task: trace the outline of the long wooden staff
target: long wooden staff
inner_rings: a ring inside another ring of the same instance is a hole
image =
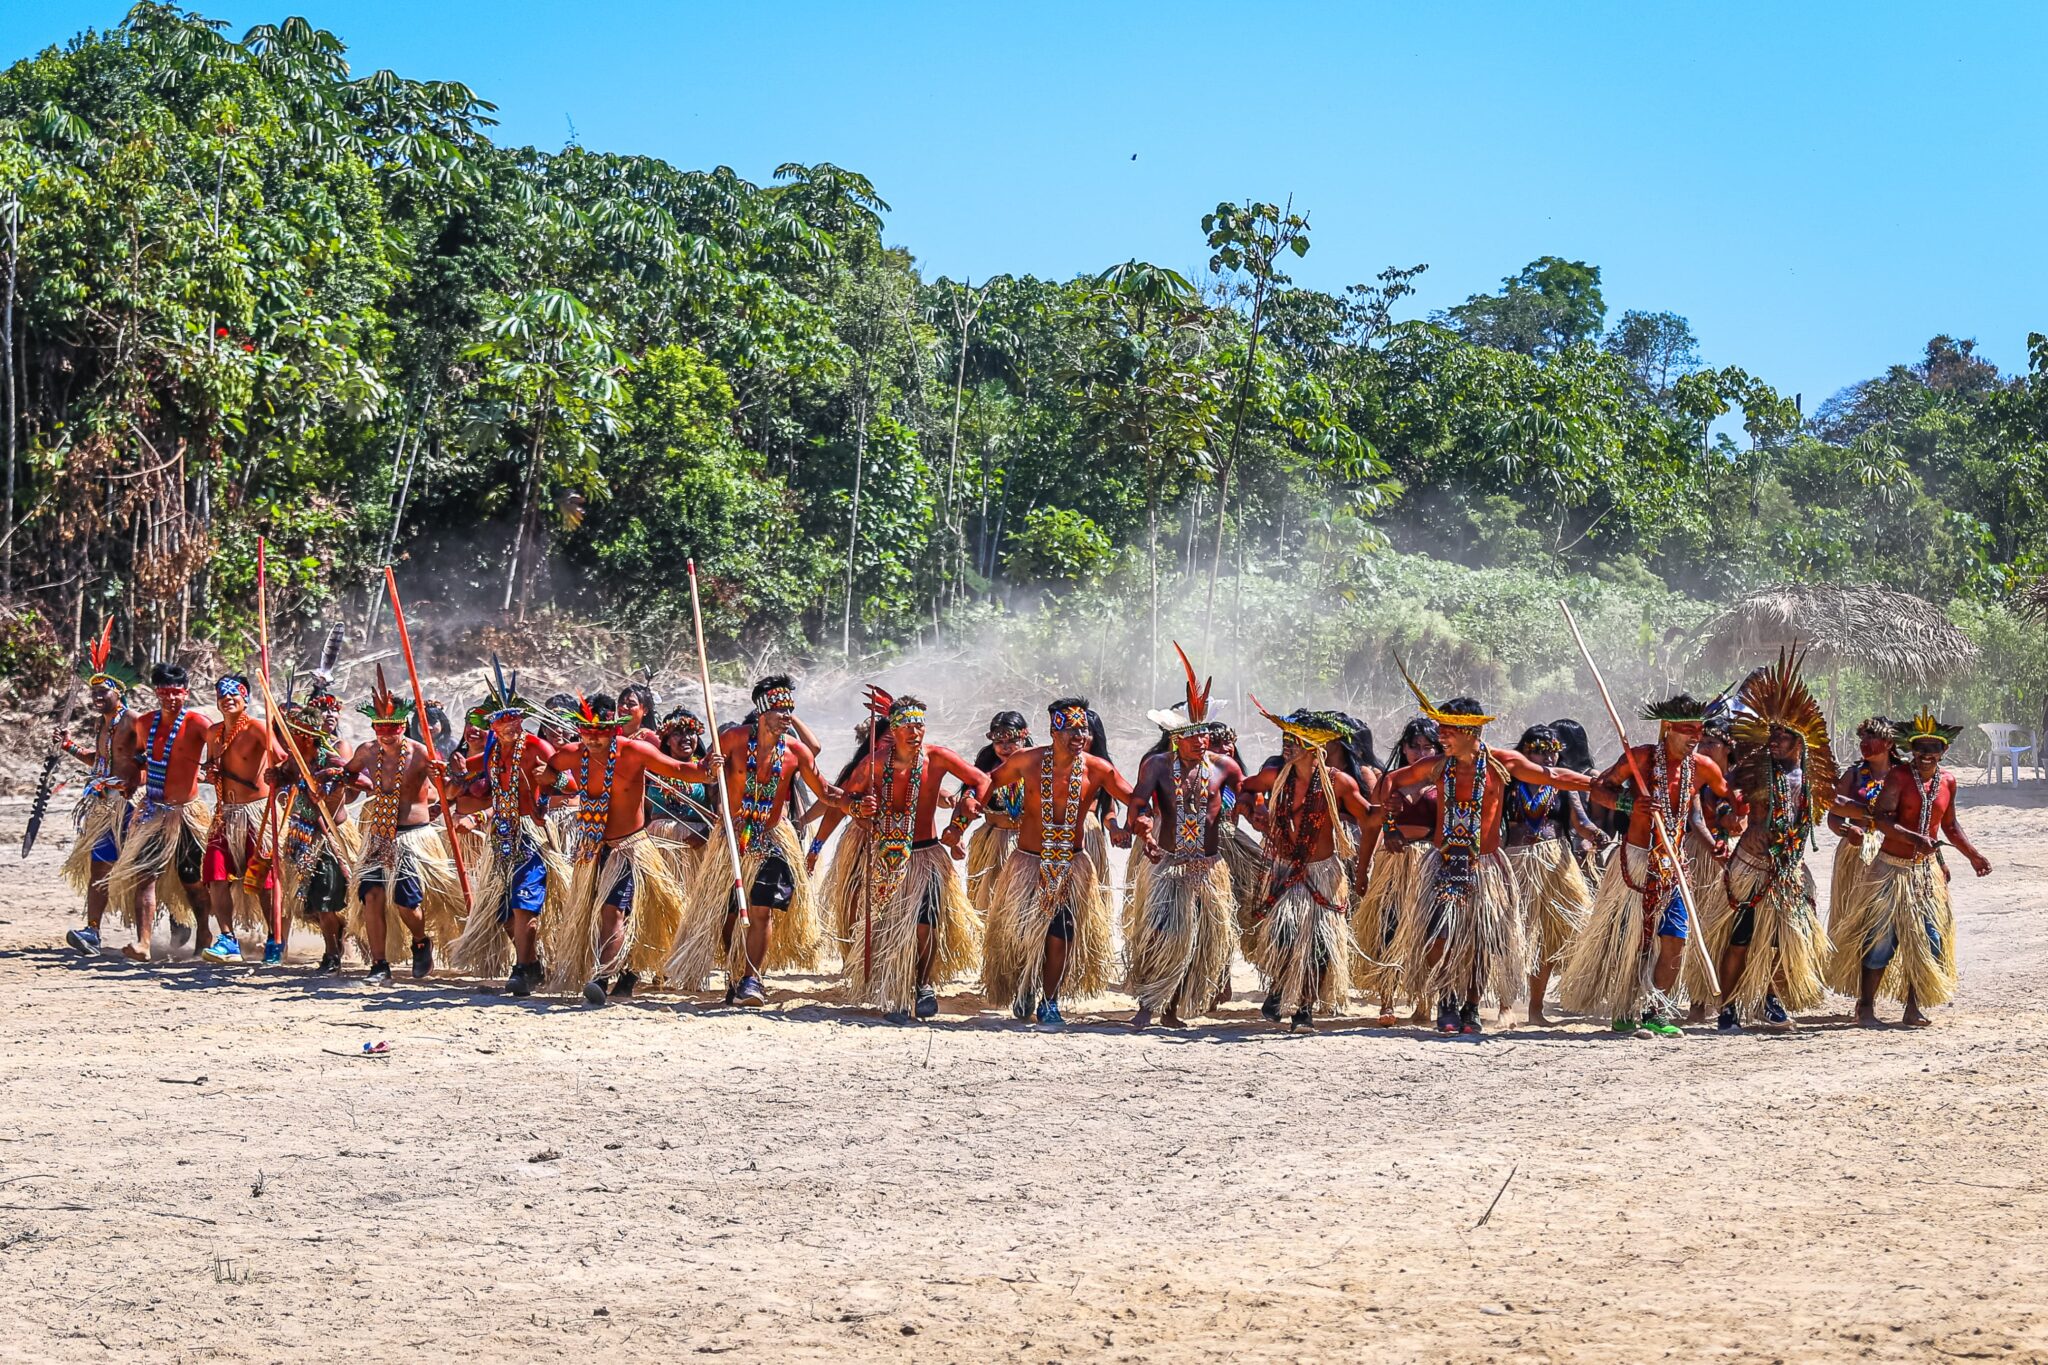
[[[1633,750],[1609,691],[1592,657],[1569,605],[1561,599],[1558,603],[1598,689],[1604,705],[1622,743],[1624,756],[1643,799],[1652,802],[1648,808],[1654,835],[1671,864],[1690,916],[1696,919],[1700,908],[1694,897],[1683,859],[1655,804],[1658,796],[1647,781]],[[1718,997],[1721,989],[1714,963],[1703,942],[1702,924],[1693,923],[1686,939],[1695,948],[1711,988]],[[1686,819],[1687,812],[1678,812],[1680,820]],[[1626,850],[1621,855],[1626,872]]]
[[[387,594],[414,696],[422,739],[430,764],[430,770],[438,771],[440,762],[435,746],[424,697],[392,569],[387,565],[385,570]],[[453,802],[449,796],[444,774],[438,785],[441,795],[441,804],[461,893],[466,907],[470,903],[471,890],[456,825],[457,819]]]
[[[742,887],[743,871],[732,815],[726,762],[719,734],[708,671],[708,658],[702,624],[697,575],[693,560],[686,560],[686,571],[690,588],[694,632],[700,668],[700,681],[705,711],[705,722],[713,752],[718,756],[720,785],[717,804],[733,877],[731,892],[737,915],[736,932],[745,936],[749,922],[745,895]],[[747,961],[750,969],[753,965],[749,954]],[[743,936],[743,953],[747,952]]]
[[[270,880],[278,859],[279,832],[276,821],[280,785],[266,779],[268,789],[263,816],[243,880],[245,890],[260,897],[264,881]],[[267,546],[264,538],[259,537],[257,549],[258,623],[259,640],[258,675],[267,676],[269,671],[266,586],[267,580]],[[273,886],[273,902],[264,906],[270,939],[282,944],[286,929],[281,887]],[[266,717],[266,770],[277,730],[284,718],[273,713]],[[292,742],[288,728],[283,737],[287,746]]]
[[[264,698],[267,715],[288,726],[289,722],[273,694],[267,667],[268,651],[266,582],[262,571],[265,550],[264,537],[258,537],[259,572],[257,581],[259,644],[257,679]],[[297,744],[291,741],[288,729],[285,747],[293,759],[323,830],[333,842],[332,847],[338,853],[344,846],[325,809],[325,804],[318,799],[319,788],[307,763]]]

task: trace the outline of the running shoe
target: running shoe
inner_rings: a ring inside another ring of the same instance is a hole
[[[758,977],[750,973],[744,976],[739,984],[735,998],[735,1003],[742,1007],[755,1008],[765,1005],[765,991]]]
[[[519,998],[531,995],[532,981],[528,974],[527,964],[515,964],[507,983],[506,992]]]
[[[1038,1007],[1038,1000],[1035,994],[1027,994],[1013,1000],[1011,1010],[1013,1018],[1021,1022],[1027,1022],[1033,1019],[1034,1013]]]
[[[1671,1022],[1668,1017],[1652,1012],[1644,1012],[1636,1036],[1668,1038],[1683,1037],[1683,1030]]]
[[[1766,1022],[1772,1026],[1782,1028],[1790,1026],[1792,1022],[1786,1010],[1773,992],[1766,996],[1763,1013]]]
[[[411,972],[414,979],[424,979],[430,975],[434,966],[432,943],[430,939],[422,939],[412,944],[411,961]]]
[[[1046,998],[1038,1003],[1035,1013],[1036,1024],[1047,1031],[1056,1031],[1062,1029],[1065,1023],[1056,998]]]
[[[1276,990],[1268,995],[1261,1004],[1260,1012],[1263,1018],[1270,1022],[1278,1023],[1281,1015],[1281,1004],[1280,993]]]
[[[1290,1032],[1314,1029],[1311,1010],[1304,1005],[1292,1015],[1289,1025]]]
[[[884,1012],[883,1017],[885,1022],[895,1025],[908,1025],[912,1019],[911,1013],[907,1010],[897,1009]]]
[[[638,978],[637,973],[627,970],[619,972],[610,989],[610,997],[614,999],[626,999],[632,996],[636,987]]]
[[[274,966],[281,965],[283,958],[283,944],[275,940],[266,940],[263,953],[263,966]]]
[[[1736,1008],[1733,1004],[1723,1005],[1719,1011],[1715,1025],[1717,1032],[1728,1034],[1740,1032],[1741,1026]]]
[[[232,932],[223,932],[200,954],[204,960],[217,964],[239,964],[243,961],[238,942]]]
[[[393,984],[393,974],[388,961],[379,960],[372,963],[365,978],[367,984],[386,986]]]
[[[338,954],[324,952],[316,969],[316,974],[326,974],[340,971],[341,959]]]
[[[1481,1035],[1484,1031],[1478,1007],[1475,1003],[1467,1003],[1462,1008],[1459,1015],[1459,1030],[1461,1034],[1474,1035]]]
[[[98,932],[88,926],[69,930],[66,936],[66,943],[74,949],[89,956],[97,956],[101,950],[101,942]]]
[[[607,1004],[609,998],[606,981],[601,977],[590,981],[582,988],[582,996],[587,1005],[601,1007]]]
[[[1440,1002],[1436,1019],[1436,1031],[1446,1035],[1460,1033],[1461,1023],[1456,1005],[1447,998]]]
[[[939,1001],[934,987],[928,985],[919,987],[914,1010],[915,1017],[921,1020],[933,1018],[939,1013]]]
[[[1611,1031],[1617,1034],[1629,1035],[1635,1033],[1639,1027],[1636,1020],[1624,1017],[1616,1017],[1611,1022]]]

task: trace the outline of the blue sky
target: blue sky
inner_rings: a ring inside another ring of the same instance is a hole
[[[700,166],[722,163],[763,181],[781,161],[832,161],[867,173],[893,207],[886,234],[935,273],[1071,275],[1135,256],[1198,271],[1204,259],[1196,220],[1220,198],[1293,198],[1316,229],[1298,281],[1335,290],[1394,264],[1429,263],[1413,313],[1450,305],[1549,253],[1599,264],[1611,319],[1627,308],[1672,309],[1691,319],[1709,363],[1740,363],[1813,407],[1835,389],[1915,356],[1935,332],[1974,337],[2000,366],[2023,365],[2028,330],[2048,330],[2048,183],[2038,62],[2048,49],[2048,4],[1728,3],[1358,5],[808,3],[769,5],[423,0],[212,0],[200,7],[233,29],[299,12],[347,41],[355,68],[465,81],[501,106],[501,139],[555,148],[567,140]],[[0,4],[0,62],[121,17],[121,0]]]

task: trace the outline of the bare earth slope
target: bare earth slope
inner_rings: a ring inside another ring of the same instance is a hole
[[[1134,1038],[1114,1026],[1116,999],[1063,1036],[1031,1034],[953,994],[940,1028],[891,1028],[826,1003],[827,981],[793,981],[759,1017],[646,1000],[596,1013],[442,982],[377,991],[286,972],[85,962],[59,946],[73,906],[54,874],[66,828],[0,883],[0,986],[8,1003],[0,1080],[0,1359],[248,1360],[437,1358],[588,1359],[592,1352],[778,1358],[1197,1359],[1219,1357],[1472,1359],[2048,1359],[2048,1158],[2043,1157],[2048,812],[2033,786],[2024,797],[1972,787],[1964,813],[1999,874],[1958,888],[1965,992],[1929,1032],[1851,1030],[1829,1015],[1790,1038],[1611,1039],[1588,1022],[1464,1042],[1338,1023],[1313,1037],[1278,1037],[1235,1003],[1226,1026]],[[24,810],[0,808],[0,848],[17,838]],[[371,1039],[391,1042],[387,1059],[354,1056]]]

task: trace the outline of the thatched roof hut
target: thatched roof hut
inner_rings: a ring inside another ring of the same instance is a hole
[[[1934,604],[1909,594],[1875,587],[1786,582],[1751,592],[1708,621],[1697,634],[1701,657],[1711,665],[1730,669],[1773,657],[1780,647],[1803,647],[1816,671],[1850,669],[1867,673],[1890,687],[1925,692],[1975,662],[1979,650]]]

